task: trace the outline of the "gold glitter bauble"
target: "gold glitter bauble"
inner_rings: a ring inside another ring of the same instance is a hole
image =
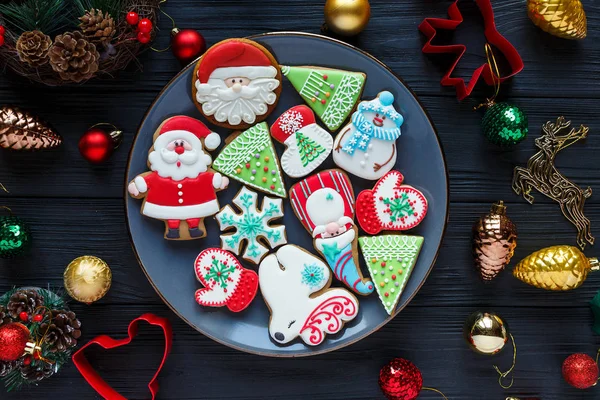
[[[370,18],[370,5],[368,0],[327,0],[325,6],[325,22],[328,28],[335,33],[345,36],[354,36],[364,30],[368,23]]]
[[[561,38],[570,39],[584,39],[587,35],[587,20],[586,15],[580,0],[528,0],[528,14],[533,23],[544,31]]]
[[[90,304],[97,301],[106,295],[111,286],[112,280],[112,273],[107,263],[98,257],[90,256],[82,256],[73,260],[67,267],[64,272],[64,285],[69,295],[74,299],[83,303]]]
[[[508,340],[509,336],[508,328],[506,324],[497,314],[478,311],[471,314],[466,321],[464,328],[464,336],[471,349],[481,354],[492,355],[499,353],[504,347]]]

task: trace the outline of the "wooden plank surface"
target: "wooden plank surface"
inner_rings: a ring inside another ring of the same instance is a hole
[[[470,253],[470,229],[473,221],[500,197],[508,203],[510,217],[517,223],[520,235],[516,261],[539,248],[554,244],[575,244],[575,232],[554,203],[539,194],[533,207],[512,193],[510,185],[513,166],[524,164],[535,149],[533,142],[542,123],[563,114],[574,123],[590,125],[590,137],[560,154],[556,162],[562,172],[579,184],[600,191],[600,171],[597,167],[600,122],[597,117],[600,68],[600,0],[585,1],[590,29],[588,39],[579,43],[560,40],[541,32],[528,21],[523,0],[493,0],[498,28],[520,51],[526,64],[524,71],[503,89],[502,98],[521,106],[530,118],[529,140],[512,150],[499,149],[487,144],[480,131],[481,114],[471,108],[491,90],[480,85],[472,99],[457,103],[452,90],[440,87],[439,80],[449,60],[421,55],[420,49],[425,40],[416,27],[427,16],[445,17],[450,1],[420,0],[372,0],[372,21],[364,33],[350,41],[386,63],[414,89],[433,118],[443,144],[450,174],[451,197],[450,220],[439,259],[427,282],[409,306],[387,326],[361,342],[331,354],[296,360],[280,360],[243,354],[216,343],[195,332],[164,305],[140,269],[128,241],[122,196],[127,156],[138,124],[157,93],[179,70],[178,62],[168,53],[149,52],[141,56],[144,72],[126,71],[114,80],[103,80],[68,88],[48,88],[32,85],[12,76],[0,76],[1,102],[25,106],[49,120],[65,136],[65,144],[54,153],[0,153],[0,181],[12,192],[1,200],[32,225],[35,242],[32,256],[12,261],[0,260],[0,293],[15,285],[61,285],[63,268],[73,257],[91,253],[106,259],[113,269],[114,285],[107,297],[93,306],[73,305],[85,326],[83,341],[100,334],[123,335],[128,321],[147,311],[168,317],[173,323],[176,342],[161,380],[160,399],[380,399],[376,375],[383,364],[397,355],[413,360],[422,371],[425,385],[441,389],[451,399],[504,399],[507,395],[538,396],[545,400],[584,399],[598,398],[598,390],[579,392],[564,385],[559,371],[562,360],[572,352],[594,353],[600,342],[591,330],[592,317],[588,304],[600,285],[600,275],[591,275],[584,286],[570,293],[546,293],[519,283],[507,271],[489,286],[481,284],[474,273]],[[322,20],[323,0],[209,1],[169,0],[164,9],[183,27],[200,29],[210,45],[227,37],[243,36],[270,31],[300,31],[318,33]],[[93,351],[89,358],[118,390],[131,399],[148,398],[146,386],[161,356],[161,333],[150,329],[142,333],[131,349],[103,354]],[[519,348],[514,388],[506,392],[498,386],[492,363],[504,368],[510,366],[510,350],[490,359],[470,352],[462,339],[462,323],[471,311],[490,308],[498,311],[509,323]],[[121,149],[103,166],[90,166],[78,155],[77,140],[86,127],[102,120],[116,123],[127,133]],[[57,377],[27,391],[1,396],[8,399],[91,399],[98,398],[70,364]],[[466,21],[456,32],[444,35],[444,40],[467,43],[467,54],[456,72],[466,78],[484,59],[481,22],[471,1],[461,2]],[[587,200],[586,211],[597,234],[600,217],[600,193]],[[158,48],[168,43],[169,22],[163,18]],[[435,393],[423,392],[421,399],[438,399]],[[599,255],[590,247],[588,256]]]

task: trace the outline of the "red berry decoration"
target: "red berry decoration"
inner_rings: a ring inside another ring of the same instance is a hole
[[[92,127],[80,138],[79,145],[80,152],[85,159],[94,164],[99,164],[105,162],[119,145],[122,139],[122,132],[120,131],[114,126],[110,124],[97,124]]]
[[[138,24],[139,22],[139,17],[138,13],[132,11],[128,13],[126,17],[126,20],[129,25],[134,26]]]
[[[183,64],[187,64],[196,59],[206,51],[206,43],[204,38],[198,31],[191,29],[187,29],[179,30],[178,28],[174,28],[171,32],[171,46],[174,56]]]
[[[140,32],[137,33],[137,39],[140,43],[145,44],[149,43],[151,40],[151,36],[149,33],[145,33],[140,31]]]
[[[379,385],[382,391],[387,398],[391,400],[411,400],[416,399],[422,389],[423,383],[421,372],[412,362],[401,358],[394,359],[380,370]]]
[[[20,320],[23,321],[28,321],[29,317],[28,313],[26,312],[21,312],[19,315]]]
[[[5,43],[5,37],[1,35],[0,36],[0,46],[3,46]]]
[[[148,34],[152,31],[153,27],[152,21],[151,20],[147,18],[142,18],[144,19],[139,20],[137,27],[139,32],[142,32]]]
[[[33,317],[33,321],[38,323],[42,321],[43,320],[43,316],[42,314],[38,314]]]
[[[23,355],[26,345],[30,340],[30,333],[27,327],[20,323],[8,323],[0,326],[0,360],[7,362],[18,360]]]
[[[597,383],[599,375],[599,370],[598,366],[593,358],[586,354],[580,353],[570,355],[563,363],[562,370],[563,377],[568,384],[579,389],[586,389],[593,386]]]

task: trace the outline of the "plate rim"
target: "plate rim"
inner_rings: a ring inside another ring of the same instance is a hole
[[[162,301],[170,308],[173,313],[195,330],[214,341],[235,350],[250,354],[276,358],[295,358],[316,356],[336,351],[361,341],[379,330],[386,325],[402,311],[413,299],[420,290],[428,278],[436,262],[440,252],[448,224],[450,201],[449,175],[445,153],[438,131],[428,111],[414,91],[403,79],[384,63],[369,53],[353,45],[337,39],[314,33],[290,31],[277,31],[245,36],[246,39],[254,40],[270,36],[306,36],[335,43],[360,53],[376,63],[390,73],[403,84],[417,102],[432,127],[441,154],[446,180],[446,209],[440,241],[435,252],[433,259],[426,272],[424,277],[413,294],[409,298],[405,305],[395,308],[395,312],[369,331],[346,343],[319,350],[301,353],[273,353],[245,348],[225,341],[208,333],[197,327],[181,314],[167,300],[158,289],[149,275],[141,260],[133,241],[130,222],[128,217],[129,213],[127,187],[128,183],[128,174],[135,146],[139,137],[140,131],[156,103],[171,84],[189,69],[193,67],[202,56],[197,58],[181,69],[161,90],[149,106],[139,124],[129,152],[124,179],[124,204],[129,240],[137,261],[148,281]]]

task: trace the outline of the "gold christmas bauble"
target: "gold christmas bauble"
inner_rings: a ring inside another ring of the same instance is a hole
[[[528,0],[528,14],[533,23],[544,31],[561,38],[570,39],[584,39],[587,35],[587,20],[585,12],[582,5],[581,0]]]
[[[354,36],[364,30],[368,23],[370,18],[370,5],[368,0],[327,0],[325,6],[325,22],[328,28],[335,33],[345,36]]]
[[[83,303],[90,304],[97,301],[106,295],[111,286],[112,280],[112,273],[107,263],[98,257],[90,256],[82,256],[73,260],[67,267],[64,272],[64,285],[69,295],[74,299]]]
[[[497,315],[492,313],[478,311],[471,314],[466,321],[464,328],[464,336],[471,349],[481,354],[492,355],[499,353],[503,349],[509,338],[508,328],[505,322]]]

